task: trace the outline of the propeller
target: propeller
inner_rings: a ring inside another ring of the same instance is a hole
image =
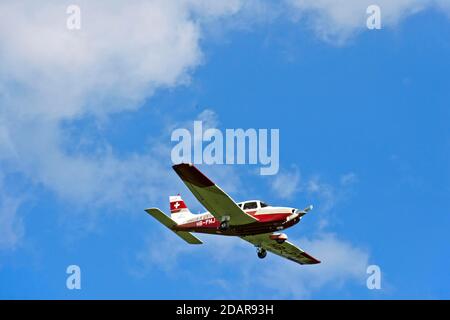
[[[313,207],[314,206],[310,205],[309,206],[305,208],[302,210],[296,209],[295,213],[299,215],[300,217],[304,215],[313,209]]]

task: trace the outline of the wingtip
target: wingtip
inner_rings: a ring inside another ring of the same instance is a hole
[[[310,259],[311,262],[307,264],[320,264],[321,262],[321,261],[317,259],[305,252],[302,252],[302,255],[307,258]]]
[[[188,162],[184,163],[186,162],[181,162],[183,163],[180,163],[172,165],[173,170],[174,169],[180,167],[190,167],[195,166],[192,163]]]
[[[171,166],[174,170],[179,176],[183,181],[190,183],[198,187],[209,187],[215,184],[198,169],[191,163],[181,163]]]

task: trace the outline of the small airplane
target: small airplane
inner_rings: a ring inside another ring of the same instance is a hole
[[[193,165],[186,162],[172,166],[174,170],[197,199],[208,211],[201,214],[192,214],[180,196],[169,196],[171,216],[167,216],[159,208],[151,208],[144,210],[175,233],[189,244],[202,244],[201,240],[194,236],[191,232],[231,236],[237,236],[244,240],[249,242],[257,248],[257,256],[262,259],[266,257],[267,251],[301,264],[317,264],[321,262],[288,241],[286,234],[279,232],[298,223],[312,208],[312,205],[302,210],[289,207],[279,207],[271,206],[259,200],[250,200],[237,203],[218,186],[214,183]]]

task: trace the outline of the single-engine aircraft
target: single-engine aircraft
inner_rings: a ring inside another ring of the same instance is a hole
[[[202,244],[202,241],[190,232],[203,233],[238,237],[254,245],[257,249],[257,256],[262,259],[266,257],[267,251],[301,264],[317,264],[319,261],[288,241],[286,234],[279,232],[298,223],[312,208],[312,205],[302,210],[296,208],[271,206],[259,200],[250,200],[237,203],[218,186],[196,168],[193,164],[183,163],[172,166],[174,170],[197,199],[208,211],[201,214],[192,214],[180,196],[169,196],[171,216],[167,216],[159,208],[151,208],[144,210],[175,233],[189,244]]]

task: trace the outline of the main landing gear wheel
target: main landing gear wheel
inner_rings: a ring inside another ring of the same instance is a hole
[[[229,229],[229,221],[224,221],[220,223],[219,230],[221,231],[225,231]]]
[[[279,239],[275,241],[279,244],[282,244],[287,240],[283,239]]]
[[[257,254],[260,259],[262,259],[266,257],[267,253],[268,252],[264,249],[260,248],[258,248]]]

